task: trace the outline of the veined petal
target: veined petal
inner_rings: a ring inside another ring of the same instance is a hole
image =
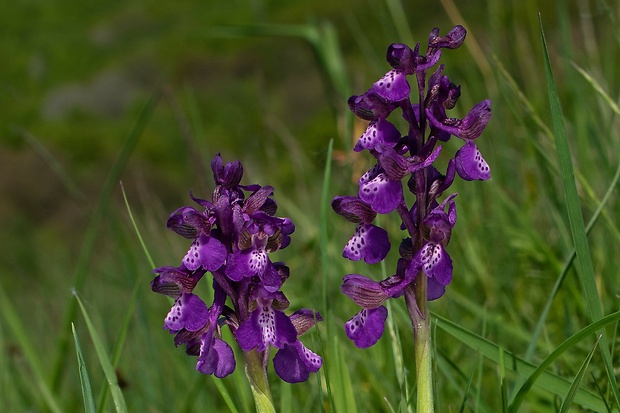
[[[369,264],[377,263],[383,260],[386,256],[390,249],[390,244],[387,231],[371,224],[361,224],[357,226],[354,234],[347,243],[343,251],[343,257],[356,261],[363,260]]]
[[[318,322],[323,321],[323,319],[319,312],[315,312],[312,310],[305,308],[303,308],[296,311],[292,314],[289,317],[295,328],[299,337],[304,334],[312,327]]]
[[[372,309],[363,309],[345,324],[345,331],[349,339],[353,341],[358,348],[366,348],[370,347],[376,343],[382,335],[385,327],[385,321],[387,317],[387,309],[383,306]]]
[[[381,79],[374,83],[373,88],[374,92],[382,98],[390,102],[398,102],[408,97],[410,92],[410,87],[404,71],[396,69],[393,69],[385,74]]]
[[[458,150],[455,156],[455,164],[457,172],[462,179],[470,181],[473,180],[488,180],[490,177],[490,167],[481,154],[474,142],[470,141]]]
[[[343,278],[343,284],[340,290],[357,304],[364,308],[369,309],[376,308],[382,305],[389,297],[385,290],[381,284],[366,277],[358,274],[349,274]]]
[[[331,205],[334,211],[349,221],[355,223],[370,223],[376,218],[376,213],[371,207],[356,196],[336,196],[332,201]]]

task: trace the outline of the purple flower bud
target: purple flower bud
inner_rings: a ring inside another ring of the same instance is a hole
[[[243,175],[243,168],[241,164],[238,160],[236,161],[224,164],[219,152],[211,162],[211,166],[216,184],[228,188],[236,187],[240,182]]]
[[[414,74],[415,60],[415,55],[413,50],[409,46],[402,44],[398,43],[394,43],[389,46],[387,51],[386,58],[387,62],[395,69],[403,71],[406,75],[410,75]]]
[[[432,125],[437,128],[467,141],[473,140],[480,136],[487,124],[491,116],[490,100],[484,100],[473,107],[466,117],[460,120],[452,118],[440,119],[436,118],[432,110],[427,109],[426,112],[428,118]]]
[[[439,36],[439,28],[434,28],[429,37],[429,41],[428,43],[430,47],[445,48],[451,49],[455,49],[461,46],[465,39],[466,35],[466,30],[462,26],[458,25],[453,27],[449,33],[445,36]]]

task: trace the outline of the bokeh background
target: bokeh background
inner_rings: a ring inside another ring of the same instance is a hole
[[[321,306],[319,230],[323,168],[332,161],[331,195],[356,193],[355,179],[372,161],[349,151],[364,126],[347,113],[347,96],[362,93],[389,68],[383,55],[390,42],[424,43],[433,26],[445,33],[456,23],[467,27],[465,47],[442,54],[450,80],[463,86],[455,117],[463,116],[476,101],[491,98],[494,116],[478,144],[493,170],[493,179],[485,183],[457,183],[459,219],[450,247],[456,275],[446,295],[431,310],[523,355],[540,312],[572,246],[552,141],[538,18],[540,11],[571,139],[586,221],[609,186],[619,158],[617,117],[573,65],[584,68],[614,100],[619,93],[618,3],[600,0],[418,1],[378,0],[297,2],[277,0],[83,2],[22,0],[0,4],[0,285],[40,358],[42,373],[52,379],[59,338],[71,328],[63,320],[80,267],[88,274],[76,287],[111,349],[136,285],[142,282],[118,370],[132,411],[178,411],[183,388],[204,388],[206,395],[194,390],[187,412],[204,400],[223,406],[210,378],[197,375],[192,363],[160,328],[169,303],[149,290],[150,268],[131,224],[120,188],[121,180],[136,220],[156,265],[176,265],[188,245],[164,228],[169,212],[190,203],[189,192],[208,198],[213,187],[209,161],[219,151],[225,160],[241,159],[246,169],[244,182],[273,185],[283,216],[290,216],[298,226],[291,247],[280,254],[294,273],[285,291],[296,308]],[[17,411],[40,411],[44,402],[30,384],[33,376],[19,339],[6,318],[0,325],[2,396]],[[389,411],[383,397],[397,386],[376,382],[395,375],[388,344],[372,353],[358,351],[341,336],[350,371],[359,391],[359,411]],[[606,212],[590,238],[605,312],[618,310],[618,200],[613,196]],[[555,301],[547,322],[540,357],[588,321],[576,275],[572,271]],[[339,254],[352,228],[334,214],[329,218],[330,250],[329,294],[339,326],[358,309],[338,293],[341,277],[348,272],[370,272],[380,280],[381,269],[344,262]],[[474,353],[437,332],[443,406],[460,406],[470,365],[449,373],[456,363]],[[54,392],[66,412],[82,408],[74,354],[69,352]],[[104,381],[79,313],[74,319],[96,388]],[[101,192],[131,136],[138,138],[108,196]],[[324,403],[302,389],[293,393],[305,411],[318,411]],[[543,392],[531,400],[531,411],[550,411],[555,399]],[[479,393],[496,384],[496,366],[490,365],[475,387]],[[477,403],[479,411],[497,411],[497,389]],[[553,367],[557,373],[574,373],[579,362],[568,360]],[[369,354],[386,362],[382,367],[363,365]],[[84,253],[87,230],[96,235],[90,253]],[[409,336],[406,318],[400,318],[401,336]],[[404,337],[405,366],[412,359]],[[330,139],[334,146],[334,157],[326,159]],[[459,143],[449,142],[446,152],[454,153]],[[572,353],[576,361],[591,346]],[[93,213],[103,214],[93,223]]]

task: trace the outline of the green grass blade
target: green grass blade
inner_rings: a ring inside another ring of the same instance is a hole
[[[120,184],[121,190],[126,207],[129,217],[139,241],[143,251],[144,251],[146,257],[151,268],[155,268],[156,266],[144,241],[142,237],[136,222],[132,213],[126,193],[123,186],[122,181]]]
[[[553,287],[545,304],[533,333],[525,357],[526,360],[530,360],[534,353],[537,341],[542,331],[547,316],[551,308],[551,306],[571,266],[576,255],[574,247],[565,262],[564,266]],[[607,191],[586,227],[586,233],[588,235],[603,211],[607,206],[612,194],[615,194],[615,189],[620,179],[620,163],[610,184]]]
[[[517,412],[519,407],[528,391],[536,381],[553,362],[563,353],[591,334],[604,327],[620,320],[620,312],[615,312],[588,326],[567,339],[550,354],[536,369],[528,378],[515,396],[511,405],[511,412]]]
[[[23,354],[32,373],[34,381],[34,385],[32,390],[37,389],[40,395],[33,395],[33,399],[36,400],[38,396],[42,397],[50,411],[54,413],[61,413],[62,411],[57,403],[52,391],[48,386],[44,377],[43,371],[41,369],[43,365],[39,357],[41,349],[34,346],[30,340],[24,328],[27,324],[22,321],[2,285],[0,283],[0,312],[2,315],[2,319],[6,321],[10,334],[20,347],[20,349]]]
[[[535,384],[541,388],[559,396],[563,396],[568,392],[570,384],[567,380],[545,370],[564,352],[582,340],[595,333],[597,330],[620,320],[620,312],[615,312],[590,325],[576,333],[564,342],[538,366],[524,360],[507,351],[504,352],[507,368],[528,379],[513,401],[509,411],[516,412],[518,407],[528,390]],[[463,343],[493,361],[499,364],[499,346],[472,332],[436,314],[432,314],[433,319],[437,326]],[[576,402],[585,407],[598,412],[606,412],[605,404],[597,395],[584,389],[580,389],[575,398]]]
[[[508,412],[508,403],[507,380],[505,372],[505,364],[504,351],[503,347],[499,347],[499,356],[500,378],[501,398],[502,408],[502,412]]]
[[[612,111],[618,115],[620,115],[620,108],[616,102],[606,93],[601,85],[589,74],[583,69],[576,64],[572,63],[573,66],[584,78],[593,88],[604,100],[607,105],[612,109]]]
[[[567,213],[576,252],[577,270],[591,321],[595,322],[603,318],[603,309],[597,289],[595,275],[583,217],[581,211],[581,206],[576,185],[568,140],[565,128],[563,115],[552,71],[542,24],[540,19],[540,27],[548,89],[556,148],[565,195]],[[611,384],[616,382],[612,360],[609,348],[609,341],[606,334],[601,330],[602,335],[600,348],[604,364]],[[620,390],[617,386],[611,385],[618,407],[620,407]]]
[[[467,383],[467,387],[465,392],[463,396],[463,400],[460,407],[459,412],[460,413],[464,413],[467,405],[467,402],[469,399],[470,394],[473,383],[474,375],[477,367],[478,366],[474,365],[470,373],[469,379],[468,379]]]
[[[30,146],[43,160],[65,188],[68,194],[82,206],[86,204],[86,198],[79,188],[75,181],[73,180],[61,164],[45,146],[42,142],[29,132],[25,130],[19,130],[22,137]]]
[[[327,386],[328,398],[336,412],[347,411],[356,412],[355,399],[353,395],[350,380],[341,351],[338,340],[338,333],[333,320],[332,309],[328,299],[328,286],[332,284],[329,278],[330,271],[328,245],[329,236],[328,229],[328,215],[331,203],[329,192],[332,168],[333,138],[328,147],[322,188],[320,218],[320,247],[322,282],[322,306],[324,310],[324,321],[326,325],[326,339],[327,347],[322,353],[329,356],[324,358],[324,372]]]
[[[76,293],[74,293],[77,302],[82,312],[92,341],[100,363],[107,381],[110,387],[110,391],[115,405],[116,413],[126,413],[127,409],[123,395],[118,382],[117,377],[112,364],[105,349],[102,341],[83,304]]]
[[[77,335],[74,324],[71,325],[76,349],[77,360],[84,403],[84,408],[86,413],[95,413],[96,409],[91,386],[89,377]]]
[[[570,389],[563,402],[560,408],[560,413],[567,413],[569,409],[573,402],[576,393],[582,381],[588,366],[599,343],[601,337],[600,335],[595,344],[587,356],[580,368],[576,376],[571,385]]]
[[[102,188],[94,211],[90,218],[77,261],[74,277],[73,288],[78,292],[84,284],[88,270],[88,266],[95,244],[101,223],[107,211],[115,187],[125,167],[161,96],[162,92],[157,90],[151,97],[142,110],[139,117],[124,143],[123,147]],[[76,301],[70,299],[61,322],[61,334],[58,338],[51,378],[52,389],[57,390],[60,386],[64,363],[67,359],[69,336],[69,328],[65,330],[62,326],[69,326],[75,316],[77,310]]]

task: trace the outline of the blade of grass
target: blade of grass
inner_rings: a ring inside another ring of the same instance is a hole
[[[102,341],[84,306],[76,292],[74,292],[74,295],[83,315],[100,363],[107,381],[109,385],[111,394],[114,402],[117,413],[126,413],[127,409],[123,395],[118,382],[117,377],[112,364],[105,349]]]
[[[11,335],[18,344],[22,352],[33,375],[34,383],[32,390],[37,389],[39,394],[32,394],[33,400],[37,400],[39,396],[42,397],[48,409],[54,413],[60,413],[62,412],[53,394],[45,379],[42,369],[43,364],[39,358],[40,350],[34,347],[24,328],[27,324],[22,322],[16,310],[3,287],[0,283],[0,312],[3,318],[6,322]]]
[[[503,347],[499,347],[499,356],[500,378],[500,388],[501,394],[502,412],[506,413],[508,411],[508,407],[507,380],[505,372],[505,364],[504,351]]]
[[[56,159],[43,143],[32,134],[26,130],[20,129],[19,131],[22,137],[30,146],[43,160],[48,166],[53,173],[59,180],[65,188],[70,196],[79,203],[80,207],[84,206],[86,203],[86,198],[79,188],[75,181],[71,178],[62,165]]]
[[[115,369],[118,366],[122,352],[133,317],[138,294],[143,288],[143,281],[141,277],[136,277],[135,283],[122,321],[114,345],[111,355],[111,363]],[[131,246],[127,245],[118,249],[126,254],[122,261],[132,266],[127,270],[128,274],[139,274],[143,272],[138,269],[130,256],[132,250]],[[106,411],[107,401],[108,403],[109,386],[103,386],[99,395],[98,401],[99,411]],[[123,240],[118,239],[116,245],[122,245]],[[120,234],[121,230],[117,229],[112,232],[115,234]],[[126,195],[121,183],[121,188],[124,196]],[[119,224],[115,223],[116,227]],[[129,212],[131,217],[131,210]],[[138,235],[141,240],[140,235]]]
[[[620,320],[620,311],[611,314],[577,332],[566,340],[538,366],[524,360],[507,351],[504,352],[507,368],[528,379],[511,404],[515,406],[521,402],[526,393],[534,384],[556,395],[563,396],[567,393],[570,386],[567,380],[545,370],[564,352],[582,340],[604,327]],[[499,346],[472,332],[444,318],[432,313],[433,319],[437,326],[463,343],[493,361],[499,364]],[[598,412],[606,412],[605,404],[597,395],[584,389],[580,389],[575,399],[580,405]],[[509,411],[517,411],[514,407]]]
[[[137,236],[143,251],[151,268],[155,268],[156,266],[144,241],[142,237],[136,222],[132,213],[126,193],[123,185],[120,181],[120,186],[122,194],[128,214],[133,227],[135,232]]]
[[[601,337],[600,335],[595,344],[588,354],[571,385],[570,389],[563,402],[560,408],[560,413],[567,413],[569,409],[573,402],[576,393],[582,381],[588,366],[599,343]]]
[[[609,315],[581,330],[566,340],[559,346],[546,358],[539,365],[534,372],[533,371],[514,397],[511,407],[511,411],[517,412],[519,407],[527,393],[534,383],[553,362],[563,353],[591,334],[595,332],[597,328],[604,328],[604,327],[620,320],[620,311]]]
[[[595,275],[583,218],[581,211],[581,206],[574,177],[574,173],[568,140],[566,133],[562,111],[553,75],[541,18],[539,14],[539,20],[548,90],[555,141],[565,195],[567,212],[576,253],[578,273],[589,313],[590,320],[594,322],[600,320],[603,316],[602,304],[597,289]],[[599,346],[610,383],[616,383],[612,359],[609,350],[609,341],[606,334],[601,330],[601,345]],[[620,388],[612,385],[612,390],[618,407],[620,407]]]
[[[525,360],[530,360],[534,353],[538,339],[542,331],[547,316],[551,308],[551,306],[571,266],[576,255],[576,251],[574,247],[565,262],[564,266],[553,287],[545,304],[533,333],[525,355]],[[620,163],[611,182],[599,206],[585,228],[586,234],[589,234],[595,224],[611,198],[611,195],[615,193],[615,188],[620,180]]]
[[[113,191],[119,179],[162,94],[162,90],[156,90],[142,110],[133,128],[129,134],[119,155],[102,187],[95,209],[89,221],[77,261],[73,283],[73,287],[76,291],[81,289],[86,278],[88,267],[100,226],[107,211]],[[77,309],[75,300],[70,300],[63,316],[60,329],[61,333],[57,341],[51,378],[51,387],[54,391],[59,389],[64,365],[67,359],[69,336],[69,329],[67,328],[75,317]]]
[[[82,392],[84,403],[84,408],[86,413],[95,413],[96,409],[91,386],[89,377],[87,369],[84,360],[79,341],[75,328],[74,324],[72,322],[71,326],[75,344],[79,372]]]
[[[325,360],[325,375],[329,400],[337,413],[346,411],[355,412],[356,406],[349,375],[345,365],[338,339],[338,335],[335,329],[334,319],[329,301],[327,287],[331,284],[329,278],[330,270],[328,259],[329,254],[328,247],[329,236],[328,231],[328,213],[330,204],[329,193],[329,183],[331,179],[331,163],[333,151],[333,138],[329,143],[326,160],[321,199],[320,222],[320,247],[322,282],[322,306],[326,314],[324,318],[326,325],[326,341],[328,345],[328,351],[322,352],[329,355],[329,361]]]
[[[475,372],[477,367],[475,364],[472,368],[467,384],[467,387],[465,393],[464,393],[462,402],[459,411],[459,413],[463,413],[465,412],[465,408],[467,404],[472,386]]]

